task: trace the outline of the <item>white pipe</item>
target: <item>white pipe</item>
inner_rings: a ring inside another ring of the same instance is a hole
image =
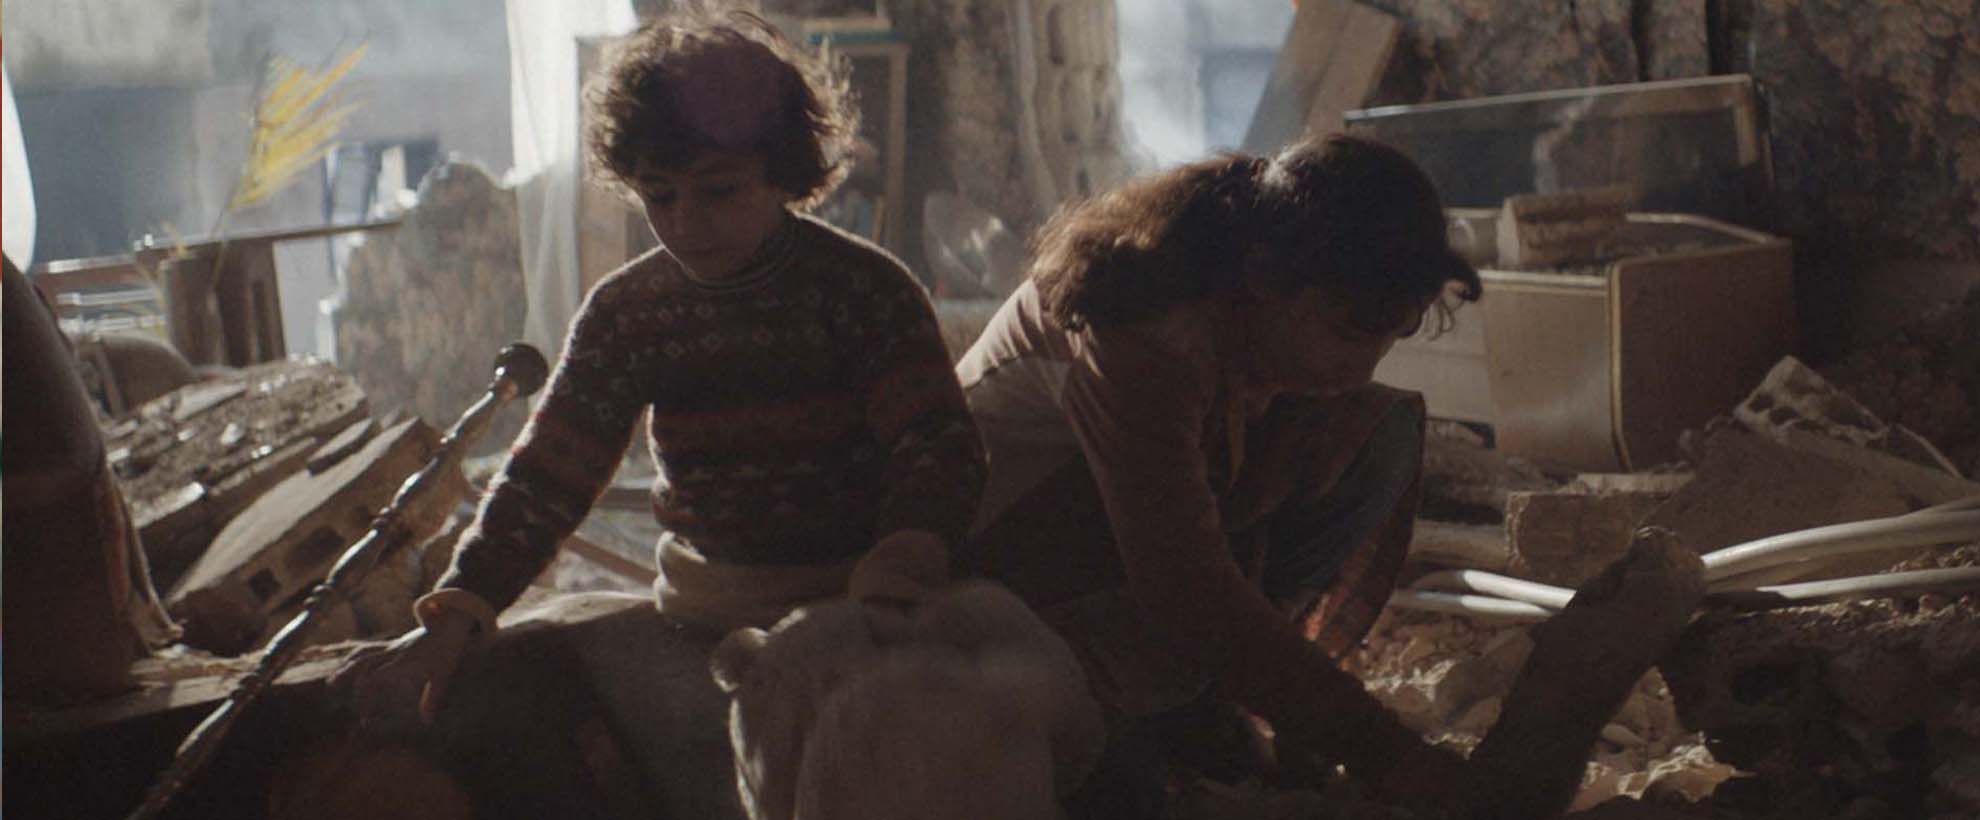
[[[1451,593],[1407,589],[1395,592],[1388,601],[1389,605],[1403,608],[1463,615],[1493,617],[1532,621],[1546,620],[1556,613],[1548,609],[1527,603],[1489,596]]]
[[[1727,576],[1707,585],[1708,594],[1734,591],[1751,590],[1761,587],[1799,581],[1821,571],[1839,561],[1831,560],[1811,560],[1794,562],[1764,567]]]
[[[1955,509],[1838,524],[1786,533],[1724,548],[1704,555],[1707,583],[1770,566],[1848,553],[1965,541],[1980,540],[1980,509]]]
[[[1574,594],[1574,590],[1479,570],[1467,569],[1455,569],[1435,572],[1425,575],[1410,586],[1414,590],[1455,590],[1479,593],[1534,605],[1551,610],[1558,610],[1565,607]]]
[[[1980,509],[1980,494],[1970,496],[1915,511],[1911,515],[1931,514],[1946,512]]]
[[[1740,609],[1765,609],[1871,597],[1890,597],[1935,592],[1962,593],[1980,590],[1980,567],[1889,573],[1783,585],[1753,586],[1757,582],[1795,572],[1785,565],[1874,550],[1980,540],[1980,496],[1973,496],[1898,516],[1845,523],[1785,533],[1720,549],[1703,556],[1711,602]],[[1434,571],[1392,595],[1388,604],[1407,609],[1528,620],[1545,620],[1568,604],[1574,590],[1478,570]],[[1467,592],[1434,591],[1450,587]]]
[[[1837,601],[1879,597],[1905,597],[1927,593],[1963,594],[1980,590],[1980,567],[1953,568],[1888,573],[1712,593],[1707,596],[1710,602],[1739,609],[1753,610],[1812,605]]]

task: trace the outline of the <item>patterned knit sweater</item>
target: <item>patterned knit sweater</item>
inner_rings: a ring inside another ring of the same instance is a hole
[[[738,274],[719,283],[696,280],[661,250],[642,256],[601,281],[586,298],[545,392],[438,586],[473,591],[499,610],[509,605],[550,560],[558,543],[575,529],[617,469],[643,409],[652,408],[647,441],[660,470],[652,493],[657,522],[713,563],[820,565],[843,561],[868,550],[880,536],[902,529],[928,530],[956,543],[973,516],[986,471],[982,445],[959,389],[925,293],[900,264],[880,249],[807,217],[791,216]]]

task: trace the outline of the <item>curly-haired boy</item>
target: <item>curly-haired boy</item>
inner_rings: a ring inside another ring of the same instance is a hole
[[[638,202],[661,245],[601,280],[584,301],[543,398],[458,546],[451,569],[417,608],[422,623],[355,675],[374,702],[417,703],[429,720],[460,658],[495,632],[496,618],[546,565],[607,485],[647,410],[647,444],[659,468],[651,505],[663,529],[656,597],[671,626],[667,646],[626,650],[613,668],[588,670],[648,772],[663,788],[672,816],[735,816],[722,697],[707,677],[706,652],[729,628],[771,625],[796,606],[865,585],[882,592],[944,580],[950,547],[971,521],[985,473],[984,455],[923,289],[899,262],[876,247],[798,212],[829,192],[844,175],[842,156],[853,129],[841,80],[745,14],[724,18],[674,18],[647,24],[623,43],[588,93],[588,150],[594,173]],[[655,676],[674,676],[664,705],[652,704]]]

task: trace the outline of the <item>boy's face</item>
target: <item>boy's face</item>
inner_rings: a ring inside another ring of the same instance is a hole
[[[710,152],[682,169],[644,171],[637,186],[649,225],[667,252],[699,278],[718,279],[734,275],[781,222],[790,195],[767,182],[764,159],[749,153]]]

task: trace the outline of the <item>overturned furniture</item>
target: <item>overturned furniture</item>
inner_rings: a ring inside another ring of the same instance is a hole
[[[1375,373],[1378,380],[1422,391],[1434,416],[1492,425],[1500,450],[1555,466],[1590,472],[1642,470],[1674,459],[1680,435],[1737,403],[1793,345],[1792,260],[1789,242],[1706,217],[1632,212],[1617,230],[1617,243],[1628,251],[1604,264],[1544,271],[1495,270],[1499,211],[1463,208],[1450,210],[1456,242],[1479,265],[1486,295],[1477,305],[1461,310],[1453,332],[1432,339],[1427,333],[1401,342]]]
[[[1790,348],[1795,338],[1790,246],[1784,241],[1745,226],[1766,226],[1772,169],[1753,80],[1735,75],[1582,88],[1350,111],[1345,116],[1349,129],[1396,145],[1426,169],[1451,211],[1453,241],[1483,273],[1486,295],[1479,309],[1462,314],[1453,336],[1403,342],[1376,377],[1426,392],[1433,415],[1494,426],[1501,450],[1562,468],[1603,472],[1651,467],[1676,455],[1676,435],[1734,404]]]

